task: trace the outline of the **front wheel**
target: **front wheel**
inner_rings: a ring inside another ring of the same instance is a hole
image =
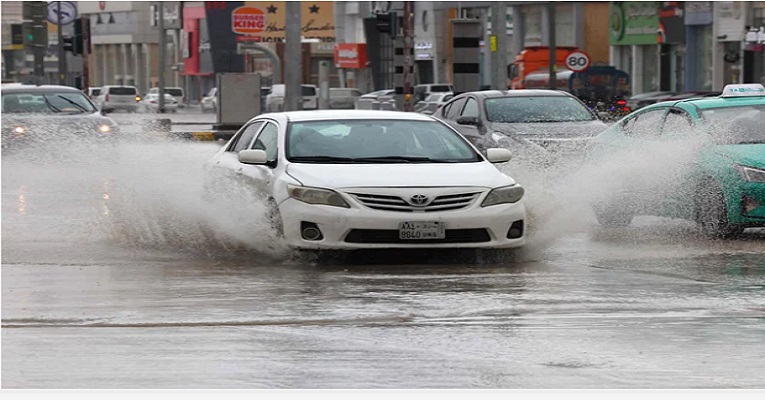
[[[602,206],[600,207],[594,207],[594,210],[598,223],[603,226],[610,227],[621,227],[630,225],[634,216],[626,211],[619,210],[612,206]]]
[[[724,194],[718,183],[708,182],[698,191],[696,204],[697,212],[697,221],[704,235],[710,238],[717,239],[728,239],[740,235],[743,231],[743,227],[729,224],[727,213],[727,206],[725,200]]]

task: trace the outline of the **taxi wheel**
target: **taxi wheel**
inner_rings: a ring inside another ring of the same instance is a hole
[[[728,224],[727,209],[723,192],[717,183],[708,181],[697,191],[697,221],[704,235],[710,238],[717,239],[728,239],[740,235],[743,231],[742,227]]]
[[[621,227],[630,225],[634,216],[627,212],[619,210],[612,206],[604,206],[594,208],[596,218],[600,225],[608,227]]]

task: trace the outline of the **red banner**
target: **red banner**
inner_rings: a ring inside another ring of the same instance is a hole
[[[334,48],[334,62],[338,68],[342,68],[357,69],[366,68],[367,62],[366,44],[362,43],[342,43],[340,44],[336,44]]]

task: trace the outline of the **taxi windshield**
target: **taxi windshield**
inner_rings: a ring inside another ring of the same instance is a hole
[[[760,104],[756,105],[746,105],[731,107],[705,109],[700,111],[702,117],[711,129],[708,130],[716,143],[723,144],[760,144],[765,143],[765,123],[765,104]]]

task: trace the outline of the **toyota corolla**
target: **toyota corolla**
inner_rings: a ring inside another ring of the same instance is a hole
[[[324,110],[263,114],[249,121],[206,164],[205,186],[207,194],[220,195],[234,180],[262,196],[273,226],[290,247],[298,249],[459,248],[512,248],[524,245],[527,230],[523,188],[510,177],[499,171],[493,163],[507,162],[511,157],[508,149],[488,149],[485,156],[451,127],[427,115],[389,111],[353,110]]]

